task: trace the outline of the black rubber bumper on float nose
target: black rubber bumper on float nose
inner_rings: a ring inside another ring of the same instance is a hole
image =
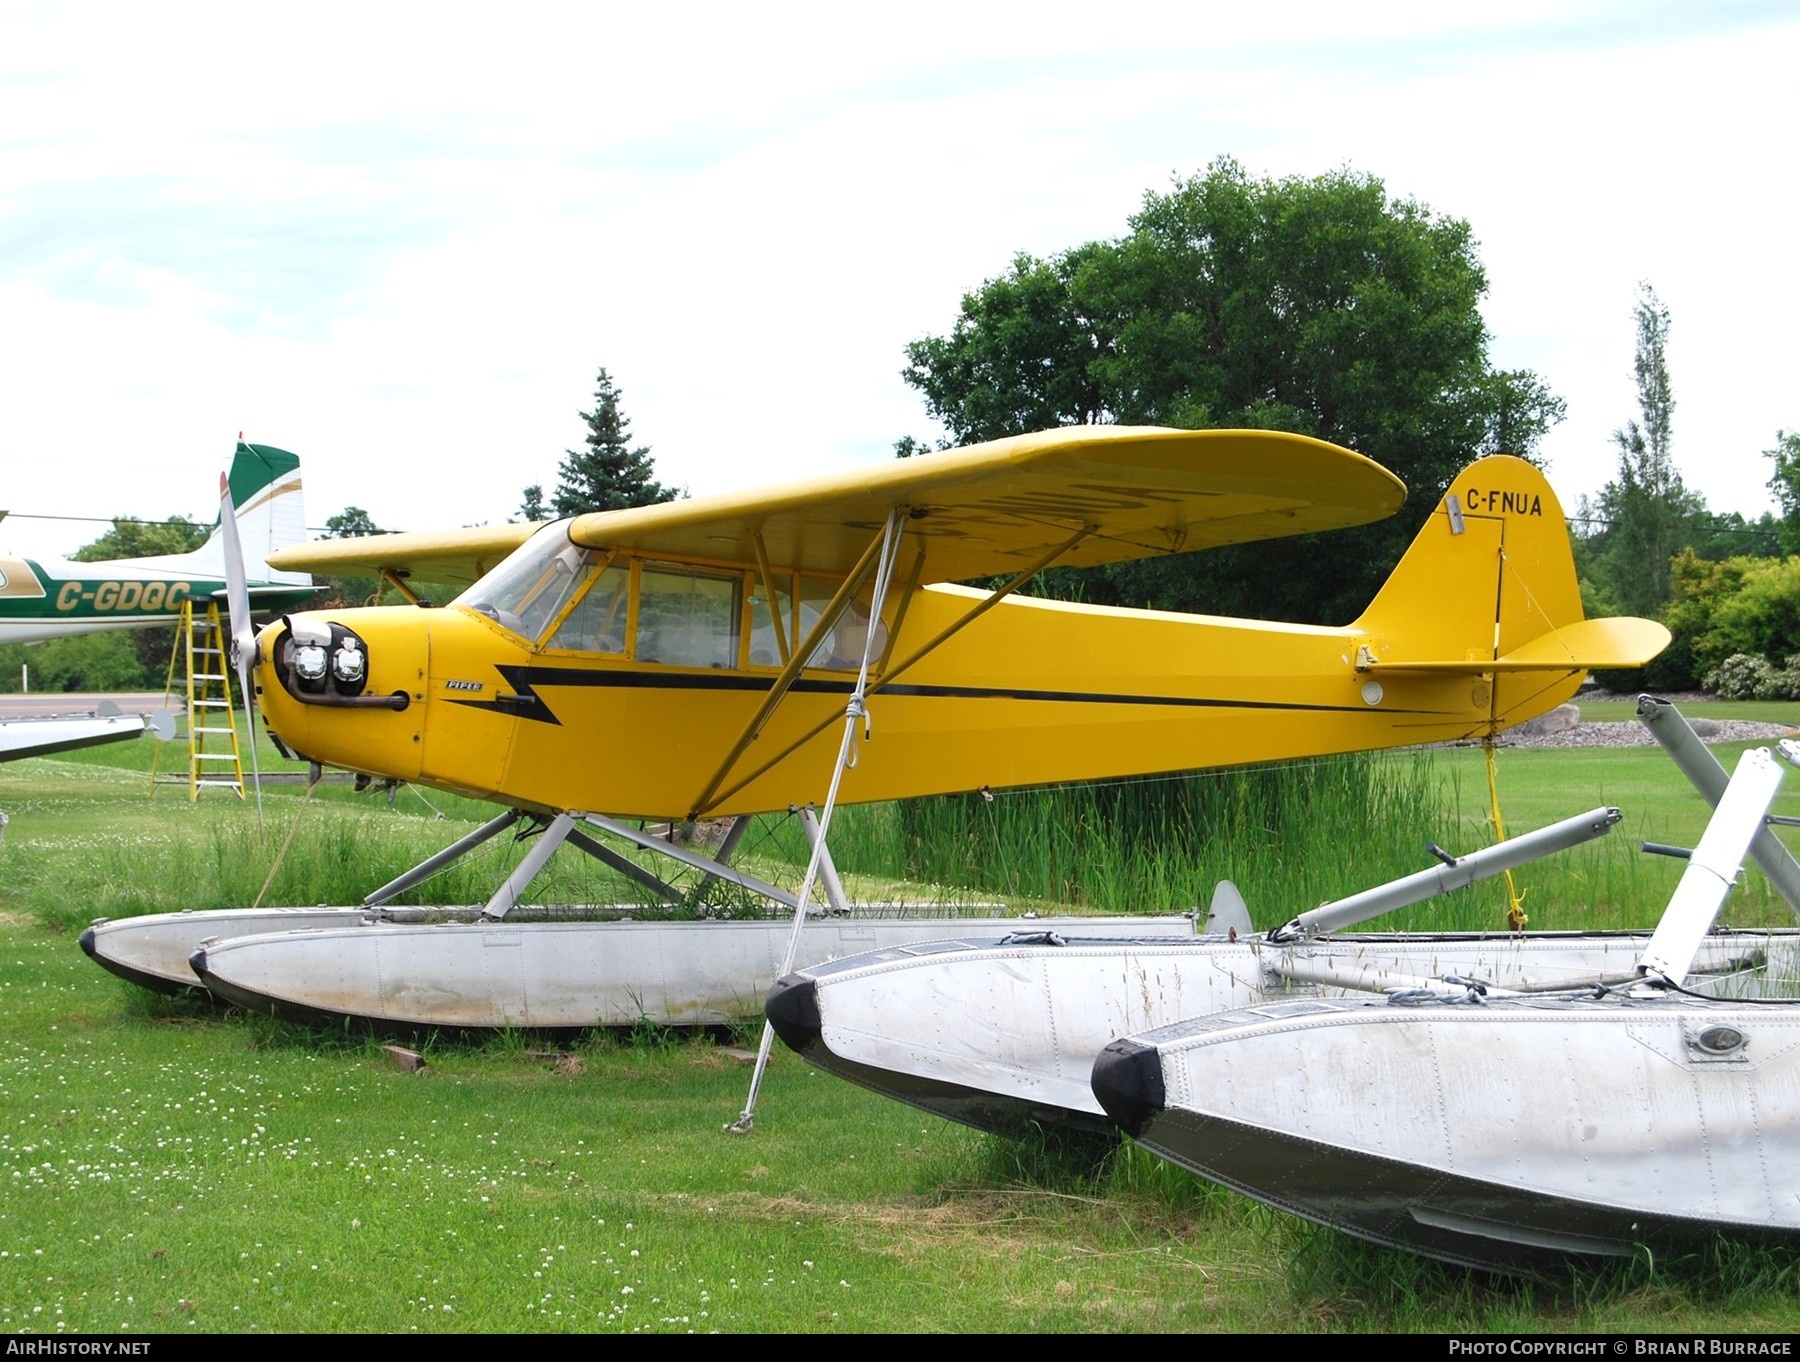
[[[1130,1136],[1137,1138],[1151,1120],[1164,1111],[1166,1096],[1159,1050],[1130,1039],[1122,1039],[1109,1044],[1096,1059],[1091,1081],[1095,1096],[1110,1118]]]
[[[822,1025],[815,980],[799,975],[789,975],[778,981],[772,988],[765,1002],[765,1015],[781,1041],[798,1054],[805,1056],[821,1043]]]

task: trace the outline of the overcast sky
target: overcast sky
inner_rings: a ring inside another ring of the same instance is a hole
[[[204,514],[237,432],[301,455],[311,524],[355,503],[385,527],[418,529],[507,519],[527,482],[552,483],[604,364],[663,479],[701,493],[885,460],[896,437],[938,433],[899,374],[907,341],[949,329],[961,298],[1023,251],[1042,254],[1121,233],[1145,194],[1229,154],[1256,176],[1314,175],[1347,166],[1474,228],[1491,287],[1484,310],[1497,366],[1534,368],[1569,405],[1544,451],[1568,507],[1612,475],[1611,431],[1635,415],[1632,309],[1639,280],[1650,280],[1671,312],[1676,462],[1713,508],[1760,515],[1777,430],[1800,428],[1796,362],[1800,8],[1792,3],[1208,4],[804,6],[28,4],[0,7],[0,506],[21,514]],[[14,517],[0,523],[0,549],[46,556],[76,548],[99,527]]]

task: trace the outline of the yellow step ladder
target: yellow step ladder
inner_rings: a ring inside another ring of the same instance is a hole
[[[165,689],[165,705],[175,695],[177,664],[185,664],[185,715],[188,768],[185,780],[191,801],[197,801],[203,789],[229,789],[244,799],[244,776],[234,713],[226,633],[217,601],[208,600],[204,612],[197,612],[192,601],[183,601]],[[185,778],[175,774],[157,775],[153,760],[153,785],[177,783]]]

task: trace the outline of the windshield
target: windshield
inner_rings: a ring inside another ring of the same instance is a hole
[[[557,618],[565,605],[587,580],[596,566],[592,555],[570,542],[568,519],[545,526],[453,602],[488,616],[509,630],[535,642]]]

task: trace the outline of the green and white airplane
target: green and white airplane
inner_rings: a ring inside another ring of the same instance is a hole
[[[85,633],[169,624],[178,619],[183,600],[225,599],[225,561],[221,527],[216,526],[204,546],[190,553],[94,562],[36,560],[0,555],[0,643],[35,641]],[[268,568],[265,559],[275,549],[311,539],[304,522],[299,458],[283,449],[239,442],[228,476],[253,604],[258,610],[283,611],[315,594],[310,575]]]
[[[0,555],[0,643],[27,642],[102,631],[167,625],[178,620],[184,599],[203,604],[213,596],[224,602],[226,590],[224,528],[221,522],[202,547],[189,553],[93,562],[30,559]],[[256,609],[280,613],[316,594],[310,575],[268,568],[265,557],[275,549],[310,539],[304,520],[299,458],[286,450],[239,441],[227,480],[246,562],[250,597]],[[136,737],[148,726],[144,716],[119,714],[116,709],[88,718],[0,722],[0,761]]]

